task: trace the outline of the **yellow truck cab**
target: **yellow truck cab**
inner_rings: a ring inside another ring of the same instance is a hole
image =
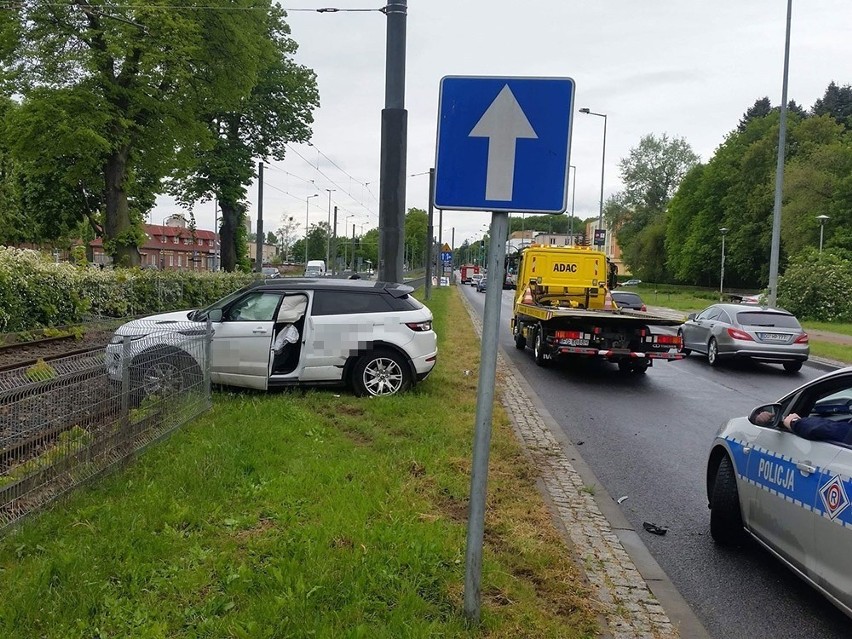
[[[603,252],[584,247],[563,247],[532,245],[523,251],[518,272],[514,311],[511,325],[517,349],[524,349],[531,344],[536,363],[542,366],[553,360],[569,357],[600,357],[618,364],[622,371],[644,373],[655,359],[675,360],[683,358],[679,337],[654,331],[650,327],[681,324],[681,317],[666,317],[645,312],[621,309],[611,301],[610,289],[615,287],[617,270]]]

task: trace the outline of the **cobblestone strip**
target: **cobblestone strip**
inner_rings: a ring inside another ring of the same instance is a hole
[[[588,490],[531,400],[522,390],[502,355],[498,353],[498,376],[502,379],[501,400],[513,423],[515,431],[536,464],[551,498],[574,546],[607,622],[609,634],[614,639],[676,639],[679,635],[668,616],[651,591]],[[461,296],[476,330],[481,337],[481,320],[462,293]]]

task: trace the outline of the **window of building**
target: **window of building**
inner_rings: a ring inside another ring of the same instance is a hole
[[[173,255],[169,255],[169,266],[172,267],[174,266],[174,257]]]
[[[179,238],[176,236],[172,237],[174,245],[179,243]]]

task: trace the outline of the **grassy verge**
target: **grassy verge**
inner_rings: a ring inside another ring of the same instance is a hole
[[[361,400],[344,391],[216,394],[213,410],[140,457],[132,466],[73,496],[48,513],[26,523],[20,533],[0,540],[0,636],[7,638],[178,637],[466,637],[594,637],[597,623],[583,582],[536,489],[534,471],[515,442],[503,411],[495,407],[483,576],[483,628],[468,630],[461,613],[467,500],[479,346],[455,289],[436,289],[431,303],[440,340],[440,361],[431,378],[403,397]]]

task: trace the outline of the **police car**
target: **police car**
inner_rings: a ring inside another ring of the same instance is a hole
[[[852,616],[852,447],[838,442],[806,440],[782,428],[781,422],[786,415],[817,416],[843,422],[852,420],[852,366],[825,375],[801,386],[776,402],[755,408],[749,417],[734,418],[720,428],[710,450],[706,479],[712,537],[718,544],[737,545],[747,533],[768,549],[797,574],[818,590],[846,614]]]

